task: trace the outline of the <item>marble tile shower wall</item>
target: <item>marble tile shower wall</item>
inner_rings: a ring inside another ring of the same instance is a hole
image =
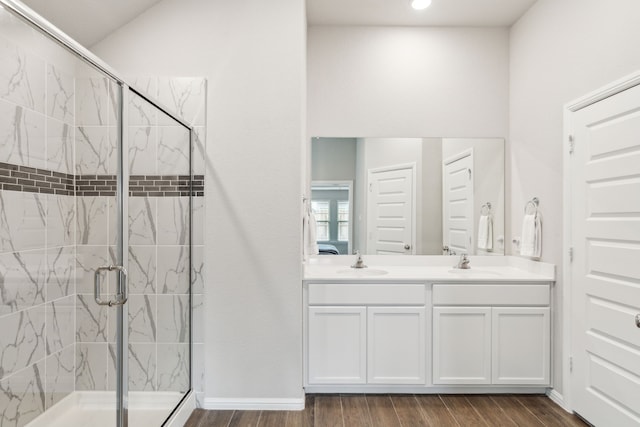
[[[76,93],[76,127],[74,172],[76,180],[76,268],[75,389],[82,391],[98,391],[115,390],[115,367],[116,309],[97,305],[94,300],[94,272],[98,267],[117,263],[116,255],[117,223],[117,202],[114,191],[109,187],[100,188],[95,186],[99,179],[104,183],[115,181],[118,169],[117,160],[117,137],[119,89],[116,84],[98,73],[88,69],[82,69],[77,72],[75,81]],[[113,294],[114,275],[109,275],[104,281],[105,293]],[[79,184],[93,181],[92,192]]]
[[[75,206],[73,194],[73,151],[75,128],[75,91],[73,61],[51,64],[7,37],[0,36],[0,426],[24,425],[74,390],[75,326],[75,286],[74,273],[75,241]],[[3,30],[10,26],[2,15]]]
[[[132,94],[129,105],[129,171],[130,175],[129,222],[129,391],[187,391],[189,384],[189,358],[190,320],[188,316],[189,292],[189,198],[184,186],[189,177],[189,147],[188,132],[168,117],[139,97]],[[92,304],[92,272],[99,265],[111,262],[114,257],[113,241],[108,240],[115,232],[113,197],[97,195],[99,188],[87,188],[83,196],[78,198],[78,302],[77,337],[78,347],[76,388],[90,390],[111,390],[115,389],[114,311]],[[206,81],[200,78],[132,78],[134,84],[195,124],[198,137],[194,149],[194,189],[196,196],[193,200],[193,283],[194,323],[192,332],[194,343],[194,389],[202,398],[204,377],[202,325],[200,321],[203,302],[203,263],[204,173],[203,152]],[[91,137],[79,136],[78,140],[92,146],[83,162],[79,162],[77,174],[90,179],[100,179],[102,175],[111,175],[109,154],[108,131],[94,131],[99,141],[96,148]],[[109,108],[109,93],[103,90],[90,105],[103,105]],[[94,170],[83,165],[104,165],[106,169]],[[109,230],[104,236],[101,230]]]
[[[113,390],[115,386],[115,320],[112,311],[93,303],[93,270],[98,266],[112,263],[115,258],[115,196],[107,181],[115,176],[117,103],[116,86],[72,60],[50,63],[32,50],[0,35],[0,250],[0,425],[22,426],[75,390]],[[189,325],[188,312],[188,195],[178,190],[188,172],[188,141],[168,118],[154,113],[153,109],[134,99],[130,108],[130,151],[132,183],[138,178],[145,192],[130,197],[130,267],[131,295],[129,311],[130,333],[130,390],[160,390],[183,391],[187,389]],[[204,118],[206,82],[198,78],[145,78],[152,94],[160,97],[163,103],[196,124],[195,171],[198,184],[204,183]],[[202,325],[203,281],[203,197],[194,198],[193,256],[194,346],[194,387],[201,398],[204,376]],[[81,188],[76,184],[89,180],[94,188]],[[156,183],[174,188],[152,191]],[[197,196],[203,195],[203,186],[199,185]],[[163,182],[175,176],[175,182]]]

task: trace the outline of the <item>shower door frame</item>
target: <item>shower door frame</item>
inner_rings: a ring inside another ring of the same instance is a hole
[[[117,253],[117,261],[127,272],[129,267],[128,262],[129,235],[128,224],[129,184],[128,135],[128,121],[129,87],[120,81],[118,86],[120,91],[118,111],[120,115],[118,122],[119,123],[117,148],[118,165],[117,174],[117,237],[116,241]],[[128,348],[128,307],[126,303],[116,306],[117,331],[116,338],[116,427],[128,427]],[[128,287],[128,277],[118,274],[118,285],[117,289],[121,291]]]
[[[128,222],[129,176],[128,141],[128,108],[130,91],[152,105],[188,130],[189,134],[189,175],[193,177],[193,159],[194,129],[192,125],[174,113],[160,102],[154,99],[125,81],[118,73],[92,53],[24,4],[14,0],[0,0],[0,6],[24,21],[115,82],[119,89],[119,118],[117,151],[118,155],[117,188],[116,194],[117,204],[117,223],[118,235],[116,241],[118,263],[126,270],[128,266]],[[128,427],[128,307],[126,303],[117,306],[116,367],[117,378],[116,385],[116,401],[117,427]],[[193,214],[193,181],[191,177],[189,184],[189,247],[189,342],[189,363],[188,388],[184,395],[167,416],[166,420],[170,419],[192,391],[193,345],[193,294],[192,290]],[[118,273],[118,290],[129,284],[121,282],[127,278]]]

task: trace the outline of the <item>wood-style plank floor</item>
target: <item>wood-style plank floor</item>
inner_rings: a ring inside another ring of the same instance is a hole
[[[346,394],[342,395],[307,395],[305,411],[233,411],[217,410],[213,411],[196,409],[184,427],[338,427],[368,427],[372,426],[389,427],[435,426],[440,427],[471,427],[475,426],[492,427],[504,426],[537,427],[547,426],[554,427],[572,426],[583,427],[587,425],[577,417],[567,413],[545,396],[538,395],[379,395]]]

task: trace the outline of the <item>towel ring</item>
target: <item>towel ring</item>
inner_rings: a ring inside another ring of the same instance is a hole
[[[491,208],[492,206],[490,202],[487,202],[481,206],[481,215],[489,215],[491,211]]]
[[[539,204],[539,200],[536,196],[526,203],[524,210],[525,214],[533,214],[537,213]],[[531,212],[528,211],[529,208],[533,208],[533,211]]]

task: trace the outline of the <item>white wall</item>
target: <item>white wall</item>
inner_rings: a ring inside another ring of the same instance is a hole
[[[193,75],[206,77],[208,81],[205,262],[207,267],[205,291],[206,397],[214,404],[217,398],[229,399],[302,398],[302,360],[301,229],[293,224],[301,224],[301,166],[305,112],[305,71],[306,27],[304,3],[296,0],[278,0],[267,2],[256,0],[164,0],[95,46],[93,50],[117,70],[127,75]]]
[[[441,138],[423,138],[422,180],[423,184],[422,197],[422,227],[420,239],[423,243],[423,254],[430,254],[437,255],[442,254],[443,241],[442,220],[442,169],[441,164],[443,144]]]
[[[563,258],[562,243],[562,150],[566,148],[562,140],[562,106],[576,98],[635,71],[640,68],[640,50],[637,45],[640,38],[640,3],[636,0],[539,0],[511,30],[510,43],[510,142],[508,146],[507,199],[510,203],[511,235],[519,235],[522,222],[522,210],[526,201],[535,196],[540,197],[540,209],[543,214],[543,247],[542,260],[561,266]],[[563,390],[561,382],[563,357],[561,353],[562,337],[559,320],[555,322],[555,368],[554,383],[561,394]],[[556,311],[561,307],[562,281],[555,288]],[[555,312],[556,320],[561,319],[562,312]]]
[[[508,29],[385,27],[319,27],[308,29],[308,136],[350,137],[506,137],[508,128]]]

